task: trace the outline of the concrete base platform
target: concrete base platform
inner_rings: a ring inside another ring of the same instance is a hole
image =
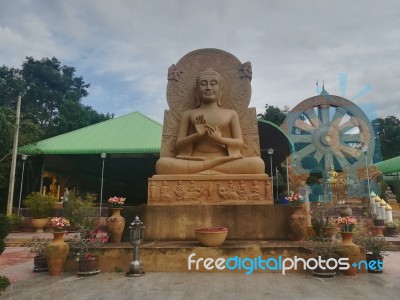
[[[252,262],[247,261],[246,265],[253,263],[255,258],[261,259],[265,260],[269,258],[273,258],[277,260],[296,257],[306,259],[314,256],[307,250],[301,246],[301,242],[283,241],[232,241],[226,241],[221,247],[201,247],[197,241],[173,241],[147,242],[140,246],[140,258],[146,272],[233,272],[227,269],[221,270],[213,269],[208,271],[204,266],[204,259],[210,258],[214,261],[219,258],[227,259],[236,256],[242,260],[246,258],[251,258]],[[128,272],[130,263],[133,258],[133,247],[128,243],[123,243],[119,244],[107,244],[95,251],[100,254],[99,261],[99,269],[104,272],[112,272],[119,271]],[[65,271],[70,272],[76,272],[77,265],[75,261],[70,260],[65,263]],[[195,255],[191,258],[195,260],[202,258],[196,271],[196,263],[192,263],[190,271],[188,265],[188,259],[191,254]],[[303,265],[300,261],[298,264],[298,270],[292,270],[287,272],[310,272],[303,269]],[[361,253],[359,259],[365,259],[365,251],[360,247]],[[254,270],[254,272],[280,272],[282,271],[262,270]],[[242,267],[238,272],[247,272]]]
[[[128,220],[133,220],[135,215],[139,215],[146,227],[145,238],[150,241],[176,240],[188,241],[196,239],[194,229],[198,227],[208,227],[212,226],[223,227],[227,227],[229,230],[227,240],[287,240],[288,236],[291,231],[289,225],[289,216],[293,213],[293,209],[287,205],[212,205],[195,206],[187,205],[185,206],[146,206],[140,207],[124,208],[120,213]],[[128,237],[127,226],[125,227],[124,237]]]

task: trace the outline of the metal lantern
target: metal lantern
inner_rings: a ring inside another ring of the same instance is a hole
[[[142,263],[139,259],[139,247],[142,242],[143,242],[145,225],[144,227],[142,220],[140,220],[138,216],[136,216],[134,220],[130,225],[129,230],[130,228],[130,241],[134,248],[133,256],[133,260],[130,265],[129,271],[126,275],[131,277],[142,276],[145,274],[144,269]]]

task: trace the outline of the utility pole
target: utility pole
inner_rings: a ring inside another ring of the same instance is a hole
[[[7,215],[11,215],[12,213],[13,200],[14,190],[15,180],[16,164],[18,145],[19,126],[20,122],[21,97],[21,95],[19,95],[17,101],[16,121],[15,125],[14,136],[14,140],[12,153],[12,157],[9,187],[8,197],[7,208]]]

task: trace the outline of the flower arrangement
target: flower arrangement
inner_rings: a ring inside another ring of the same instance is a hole
[[[70,226],[70,223],[68,219],[61,217],[52,217],[48,225],[54,233],[55,232],[61,232],[66,231],[66,228]]]
[[[36,236],[33,236],[31,241],[29,244],[29,248],[31,252],[36,253],[36,256],[43,257],[45,257],[45,254],[46,248],[51,239],[40,236],[34,235]]]
[[[108,199],[108,203],[110,203],[110,207],[113,208],[118,208],[123,207],[121,206],[125,204],[124,203],[126,199],[127,198],[119,197],[113,196],[115,197],[112,197]]]
[[[365,248],[367,254],[371,254],[375,256],[377,256],[381,255],[382,254],[380,253],[385,251],[387,247],[387,244],[384,237],[380,237],[374,236],[371,232],[367,232],[365,233],[361,232],[356,234],[353,237],[354,243]]]
[[[338,217],[335,221],[336,224],[340,226],[341,232],[352,232],[357,222],[357,220],[356,218],[352,216],[347,216],[349,217]]]
[[[297,193],[293,193],[295,194],[290,194],[292,195],[285,198],[289,201],[289,202],[291,206],[299,206],[303,204],[305,199],[303,199],[305,198]]]

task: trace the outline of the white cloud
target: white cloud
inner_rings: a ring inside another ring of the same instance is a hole
[[[17,1],[1,1],[0,6],[0,64],[19,67],[27,55],[39,58],[56,56],[62,63],[76,67],[77,75],[91,83],[90,95],[84,102],[100,112],[112,112],[118,115],[137,109],[162,121],[163,110],[167,107],[165,97],[167,81],[166,76],[168,67],[190,51],[201,48],[217,48],[230,52],[244,62],[251,61],[253,66],[253,93],[251,105],[262,112],[266,103],[281,107],[285,105],[293,107],[303,100],[315,95],[315,80],[325,81],[329,93],[341,94],[337,76],[343,71],[349,74],[346,96],[350,97],[366,84],[371,83],[373,87],[372,91],[354,102],[375,102],[379,118],[392,114],[400,116],[398,102],[400,95],[398,84],[400,77],[400,19],[398,15],[400,4],[396,1],[387,1],[383,4],[372,1],[241,1],[139,1],[76,0],[68,1],[21,0]]]

